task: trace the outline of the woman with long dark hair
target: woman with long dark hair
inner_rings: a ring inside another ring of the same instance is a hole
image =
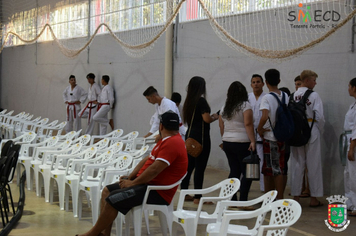
[[[223,149],[227,157],[230,169],[229,178],[235,177],[240,179],[241,183],[240,192],[240,201],[248,201],[248,194],[252,181],[245,178],[246,172],[246,163],[243,163],[243,159],[249,155],[251,150],[255,152],[256,145],[253,124],[253,113],[252,108],[248,101],[248,94],[244,85],[237,81],[235,81],[229,87],[225,104],[221,109],[221,114],[219,117],[219,125],[223,143]],[[236,193],[231,200],[237,200]]]
[[[202,189],[203,185],[204,175],[210,153],[211,146],[210,135],[210,123],[218,119],[218,115],[214,114],[210,115],[211,109],[205,98],[206,96],[206,84],[204,78],[195,75],[190,81],[188,85],[186,98],[183,107],[183,121],[187,124],[188,128],[186,134],[186,138],[192,138],[198,141],[203,147],[201,154],[195,158],[189,155],[188,156],[188,167],[187,174],[181,185],[181,189],[188,189],[189,183],[193,171],[195,168],[194,179],[194,189]],[[195,195],[194,197],[187,195],[186,198],[187,201],[194,201],[195,204],[198,204],[202,195]]]

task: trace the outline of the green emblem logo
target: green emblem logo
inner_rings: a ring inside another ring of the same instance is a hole
[[[326,199],[329,201],[328,208],[328,218],[325,222],[326,226],[331,230],[335,232],[339,232],[343,231],[347,228],[350,223],[350,222],[347,218],[347,205],[345,204],[348,198],[345,197],[340,195],[333,195]],[[336,203],[342,203],[340,204],[334,204]]]

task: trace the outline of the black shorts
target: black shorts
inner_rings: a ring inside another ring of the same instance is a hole
[[[128,188],[120,189],[119,183],[114,183],[106,186],[110,192],[110,195],[105,200],[114,208],[123,214],[126,215],[128,211],[130,211],[133,207],[137,206],[142,205],[143,200],[147,189],[147,185],[141,185],[133,186]],[[155,190],[151,190],[147,200],[147,204],[165,205],[169,205]]]

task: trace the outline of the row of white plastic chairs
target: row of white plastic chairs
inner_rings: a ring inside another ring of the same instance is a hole
[[[299,203],[290,199],[276,200],[277,191],[271,191],[255,199],[247,201],[231,201],[232,196],[237,192],[240,186],[240,181],[234,178],[224,180],[217,184],[208,188],[197,190],[193,189],[185,190],[180,190],[179,198],[177,208],[173,212],[173,204],[166,206],[151,205],[146,202],[150,190],[167,189],[172,188],[180,184],[181,180],[174,184],[169,186],[149,186],[142,206],[135,207],[131,210],[126,218],[133,215],[135,236],[141,235],[141,221],[142,213],[147,214],[147,210],[155,210],[159,212],[159,216],[161,223],[161,228],[163,235],[167,235],[167,226],[169,231],[170,235],[177,235],[179,224],[183,229],[185,236],[195,236],[199,224],[207,225],[205,234],[209,236],[242,235],[260,236],[265,235],[286,236],[290,226],[297,222],[301,215],[302,210]],[[196,194],[211,195],[211,196],[201,198],[197,210],[186,209],[184,205],[186,195]],[[252,219],[256,218],[254,227],[250,229],[246,225],[241,225],[231,220]],[[211,213],[202,210],[205,202],[215,202],[215,210]],[[254,206],[261,204],[261,207],[253,211],[232,210],[232,208]],[[129,235],[129,226],[130,220],[126,220],[126,235]],[[269,224],[263,224],[268,213],[270,214]],[[146,215],[146,223],[148,234],[149,232],[148,221]]]
[[[97,136],[84,135],[75,139],[80,132],[72,132],[62,136],[56,136],[48,138],[42,142],[34,144],[28,139],[28,143],[24,144],[20,154],[18,166],[18,174],[21,173],[21,166],[25,167],[27,175],[27,186],[30,191],[32,188],[32,180],[35,175],[37,197],[40,196],[42,187],[44,187],[45,197],[46,202],[53,202],[53,190],[54,182],[57,182],[58,190],[59,194],[60,208],[64,210],[64,198],[69,199],[69,190],[72,192],[73,214],[77,216],[78,183],[87,179],[100,181],[100,177],[104,177],[103,171],[107,169],[111,169],[120,171],[128,168],[131,164],[133,157],[137,160],[142,157],[149,147],[145,143],[146,139],[137,138],[139,132],[135,131],[121,137],[123,131],[119,129],[114,131],[107,135],[101,137]],[[93,212],[93,223],[97,218],[97,212],[96,208],[98,204],[95,203],[92,208]],[[94,144],[94,138],[102,138],[102,140]],[[66,208],[68,211],[68,199],[66,202]],[[88,146],[85,145],[91,143],[93,144]],[[98,168],[94,172],[93,168]],[[101,183],[105,180],[101,178]],[[96,174],[95,178],[91,175]],[[70,188],[65,189],[66,185]],[[85,171],[91,169],[91,172]],[[137,149],[140,144],[141,148]],[[65,191],[68,195],[64,195]]]
[[[27,132],[34,132],[37,134],[36,141],[40,141],[49,136],[53,136],[52,135],[55,130],[59,134],[61,134],[63,130],[67,123],[68,122],[64,121],[58,124],[58,120],[55,120],[50,123],[48,118],[43,118],[39,117],[32,119],[33,115],[25,112],[21,112],[16,115],[12,115],[14,111],[13,110],[8,112],[5,108],[4,110],[0,112],[0,131],[2,136],[6,139],[11,139],[19,136]]]

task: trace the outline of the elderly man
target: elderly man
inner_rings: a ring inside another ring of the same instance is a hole
[[[84,234],[81,235],[85,236],[110,235],[112,223],[116,217],[119,211],[124,214],[134,207],[142,204],[143,199],[148,185],[170,185],[181,179],[187,171],[188,162],[185,144],[178,131],[180,122],[177,114],[169,111],[159,116],[160,122],[159,129],[162,139],[160,139],[151,152],[152,153],[141,161],[130,175],[126,177],[121,177],[120,181],[111,185],[106,186],[102,192],[101,205],[102,208],[101,213],[94,227]],[[169,205],[173,198],[178,186],[169,190],[159,190],[151,192],[148,198],[148,203],[152,204]]]

